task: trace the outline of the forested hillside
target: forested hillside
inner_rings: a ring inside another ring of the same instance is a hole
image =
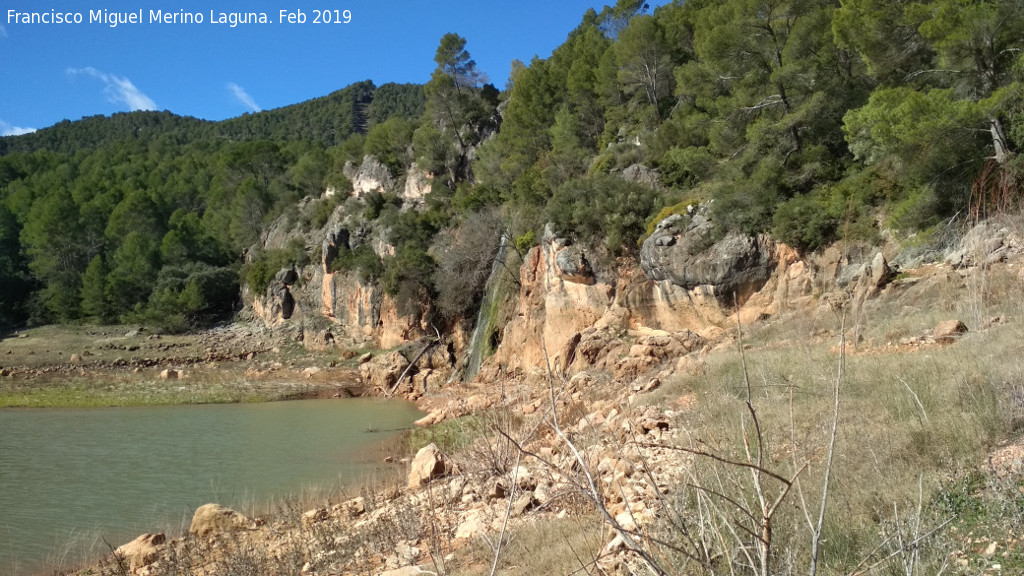
[[[360,270],[406,300],[434,300],[442,322],[469,315],[484,285],[478,270],[487,268],[503,229],[519,248],[529,247],[547,221],[569,237],[601,247],[608,267],[637,251],[637,242],[658,219],[696,202],[710,201],[718,231],[768,232],[805,251],[842,238],[875,243],[883,230],[919,241],[947,220],[1013,203],[1021,175],[1016,151],[1024,138],[1020,83],[1024,70],[1024,5],[1014,0],[686,0],[651,9],[638,0],[620,0],[615,6],[588,13],[549,58],[515,63],[503,92],[486,83],[469,52],[478,29],[443,36],[435,55],[436,69],[426,86],[355,84],[324,98],[216,123],[151,112],[88,118],[0,141],[0,323],[139,319],[187,327],[231,312],[243,277],[256,284],[289,262],[303,263],[317,248],[298,243],[290,249],[249,255],[243,270],[243,254],[276,218],[289,214],[309,230],[323,225],[333,210],[344,210],[387,232],[393,255],[355,249],[339,258],[337,266]],[[394,189],[346,203],[321,196],[325,189],[350,190],[344,163],[358,164],[372,154],[400,181],[413,163],[434,177],[431,192],[417,210],[402,210]],[[479,222],[502,222],[480,234]],[[305,197],[316,199],[301,211],[295,206]]]

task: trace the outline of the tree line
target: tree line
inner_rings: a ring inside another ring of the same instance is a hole
[[[309,249],[257,254],[243,271],[242,256],[272,221],[330,186],[345,191],[344,165],[371,153],[401,181],[413,164],[432,176],[432,190],[418,210],[404,210],[393,190],[351,203],[314,199],[306,223],[321,227],[332,210],[342,210],[385,232],[395,253],[379,256],[353,243],[337,260],[337,267],[356,269],[409,302],[437,301],[449,321],[469,315],[483,284],[451,282],[453,265],[461,278],[480,278],[457,253],[463,248],[477,269],[485,269],[498,237],[481,233],[481,220],[512,235],[513,245],[526,249],[549,221],[563,235],[590,244],[609,265],[636,252],[638,243],[657,219],[710,199],[717,229],[771,233],[803,251],[841,239],[877,242],[883,230],[923,236],[957,214],[977,213],[1015,201],[1020,179],[1019,146],[1024,135],[1020,83],[1024,68],[1024,4],[1008,0],[685,0],[650,9],[643,1],[621,0],[601,11],[589,10],[549,58],[515,63],[504,87],[494,87],[472,59],[467,38],[451,32],[440,39],[431,80],[422,86],[355,84],[322,99],[215,123],[153,111],[88,118],[0,142],[0,322],[175,318],[185,325],[231,312],[242,280],[266,279],[276,266],[310,258]]]

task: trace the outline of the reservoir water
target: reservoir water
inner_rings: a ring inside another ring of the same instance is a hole
[[[338,399],[246,404],[94,409],[0,409],[0,574],[15,574],[38,569],[69,541],[103,538],[116,547],[142,533],[163,530],[190,518],[195,508],[209,501],[237,507],[300,493],[310,488],[335,487],[369,474],[381,465],[382,453],[371,450],[421,416],[411,404],[370,399]]]

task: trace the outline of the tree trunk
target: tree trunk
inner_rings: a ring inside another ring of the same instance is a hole
[[[989,119],[990,125],[990,130],[993,140],[994,154],[994,158],[999,165],[1004,165],[1012,155],[1011,151],[1008,144],[1003,127],[1000,121],[996,116]]]

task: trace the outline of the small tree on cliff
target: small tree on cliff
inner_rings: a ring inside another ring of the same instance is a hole
[[[427,99],[427,123],[418,130],[417,148],[420,164],[432,172],[446,172],[448,183],[453,189],[456,182],[467,179],[469,170],[468,155],[469,148],[479,143],[482,133],[493,121],[491,112],[497,104],[497,91],[491,86],[480,86],[486,77],[476,69],[476,64],[466,49],[466,39],[454,33],[448,33],[442,37],[434,59],[438,65],[425,88]],[[428,141],[434,141],[427,147]]]

